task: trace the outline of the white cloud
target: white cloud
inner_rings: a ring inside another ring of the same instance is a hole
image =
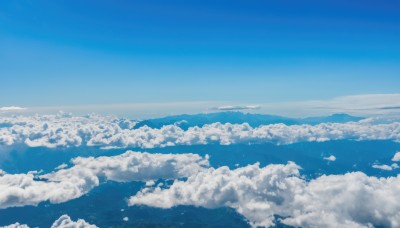
[[[126,222],[130,220],[129,219],[128,217],[124,217],[123,220],[124,221]]]
[[[19,111],[26,110],[26,108],[22,107],[13,106],[10,106],[6,107],[0,107],[0,111]]]
[[[400,162],[400,151],[399,151],[397,152],[396,152],[392,159],[392,161],[396,162]]]
[[[258,105],[247,105],[243,106],[239,105],[227,105],[225,106],[221,106],[213,108],[212,109],[223,111],[231,111],[246,110],[250,110],[259,109],[262,107]]]
[[[120,182],[141,181],[145,182],[150,180],[165,179],[174,179],[191,175],[209,166],[208,160],[201,157],[195,154],[153,154],[128,151],[125,153],[117,156],[92,158],[94,157],[83,158],[79,157],[72,160],[73,166],[67,169],[62,169],[51,173],[40,175],[30,172],[26,174],[3,174],[0,178],[0,208],[4,208],[31,205],[36,205],[44,201],[48,201],[52,203],[60,203],[77,198],[85,194],[93,188],[99,185],[101,178],[108,180]]]
[[[372,165],[373,168],[378,169],[389,171],[391,171],[393,168],[391,166],[387,165],[383,164],[385,165],[379,165],[376,164]]]
[[[1,228],[29,228],[29,226],[25,224],[21,224],[17,222],[18,223],[16,223],[9,225],[4,226]]]
[[[293,125],[289,126],[282,124],[265,125],[253,128],[246,123],[242,124],[218,123],[208,124],[201,127],[194,127],[184,130],[177,125],[168,125],[158,129],[145,126],[137,129],[132,129],[136,122],[128,120],[94,115],[83,117],[77,117],[63,114],[59,115],[34,116],[28,117],[19,116],[13,117],[0,117],[0,124],[8,125],[0,128],[0,144],[9,146],[21,144],[31,147],[47,147],[51,148],[62,147],[97,146],[105,148],[113,148],[118,147],[122,148],[131,147],[152,148],[179,145],[191,145],[217,143],[225,145],[240,143],[261,143],[268,142],[278,144],[289,144],[299,142],[319,142],[344,139],[359,140],[389,140],[400,141],[400,122],[382,123],[375,123],[373,119],[368,119],[357,122],[339,123],[324,123],[316,125]]]
[[[67,215],[63,215],[52,224],[51,228],[98,228],[96,227],[98,226],[87,223],[85,220],[82,219],[78,219],[77,221],[70,220],[72,219]]]
[[[51,228],[98,228],[96,227],[98,226],[87,223],[85,220],[82,219],[78,219],[77,221],[70,220],[72,219],[67,215],[63,215],[52,224]],[[29,228],[29,226],[25,224],[21,224],[17,222],[17,223],[2,227],[5,228]]]
[[[330,157],[325,157],[322,159],[330,161],[335,161],[336,159],[336,157],[332,155],[328,156]]]
[[[121,119],[113,117],[104,117],[96,115],[89,115],[85,117],[74,117],[69,114],[63,113],[56,114],[58,115],[28,116],[0,117],[0,124],[6,125],[6,127],[0,127],[0,144],[6,145],[23,144],[32,147],[42,146],[51,148],[60,147],[69,147],[80,146],[92,138],[109,138],[118,134],[126,135],[136,123],[136,122],[125,119]]]
[[[260,169],[258,164],[236,169],[232,171],[227,167],[222,167],[217,169],[211,168],[205,172],[189,177],[187,181],[175,181],[169,189],[164,189],[157,187],[151,190],[146,188],[135,196],[131,197],[129,201],[130,205],[136,205],[141,204],[164,208],[170,208],[176,205],[191,205],[200,206],[208,208],[215,208],[225,206],[233,207],[247,218],[259,225],[272,225],[272,220],[277,208],[276,204],[283,201],[286,197],[290,201],[293,193],[286,191],[304,183],[298,178],[284,178],[293,175],[298,175],[298,166],[293,163],[286,165],[271,165]],[[266,201],[260,201],[256,198],[262,198]],[[281,195],[276,194],[281,193]]]
[[[400,227],[400,205],[397,200],[400,193],[400,176],[385,178],[370,177],[360,172],[348,173],[344,175],[336,175],[324,176],[308,181],[304,180],[299,173],[299,167],[292,163],[285,165],[271,165],[261,168],[257,164],[231,170],[227,166],[216,169],[212,168],[189,177],[186,181],[176,180],[169,188],[147,187],[129,199],[130,205],[145,205],[164,208],[169,208],[179,205],[191,205],[209,208],[226,207],[234,208],[239,213],[246,217],[253,226],[272,226],[275,222],[273,215],[283,216],[282,223],[298,227],[370,227],[374,226],[391,227]]]
[[[64,163],[60,165],[55,168],[56,170],[60,169],[64,169],[64,168],[68,167],[68,165]]]

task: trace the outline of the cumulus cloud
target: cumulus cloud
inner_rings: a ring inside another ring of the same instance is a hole
[[[44,201],[48,201],[52,203],[61,203],[81,196],[100,184],[101,179],[120,182],[141,181],[145,182],[150,180],[165,179],[174,179],[189,176],[209,166],[208,158],[203,158],[195,154],[153,154],[129,151],[120,155],[109,157],[85,158],[79,157],[72,160],[73,166],[67,169],[61,169],[51,173],[41,175],[34,172],[30,172],[26,174],[4,174],[0,176],[0,208],[4,208],[31,205],[36,205]]]
[[[331,155],[327,157],[322,158],[325,160],[331,161],[335,161],[336,159],[336,157],[332,155]]]
[[[392,159],[392,161],[396,162],[400,162],[400,151],[399,151],[397,152],[396,152]]]
[[[32,147],[42,146],[51,148],[60,147],[64,147],[79,146],[94,137],[99,137],[108,138],[114,135],[121,134],[125,131],[128,131],[137,123],[126,119],[122,119],[110,117],[105,117],[94,115],[90,115],[83,117],[73,117],[72,115],[60,112],[58,115],[27,116],[0,117],[0,126],[2,125],[6,127],[0,127],[0,144],[6,145],[23,144]]]
[[[316,125],[293,125],[289,126],[282,124],[263,125],[255,128],[246,123],[241,124],[219,123],[207,124],[201,127],[191,127],[185,130],[176,125],[167,125],[158,129],[145,126],[133,130],[135,122],[130,120],[92,115],[84,117],[74,117],[70,115],[63,114],[59,115],[34,116],[28,117],[19,116],[11,117],[0,117],[0,131],[0,144],[9,146],[20,144],[32,147],[47,147],[51,148],[62,147],[96,146],[106,148],[121,148],[132,147],[149,148],[179,145],[192,145],[218,143],[225,145],[240,143],[261,143],[268,142],[278,144],[289,144],[299,142],[321,142],[331,140],[349,139],[354,140],[389,140],[400,141],[400,122],[382,123],[376,123],[370,119],[357,122],[339,123],[324,123]]]
[[[70,220],[72,219],[67,215],[63,215],[52,224],[51,228],[91,228],[98,228],[96,227],[98,226],[87,223],[85,220],[82,219],[78,219],[77,221]]]
[[[98,226],[87,223],[85,220],[82,219],[78,219],[77,221],[70,220],[72,219],[67,215],[63,215],[52,224],[51,228],[98,228],[96,227]],[[25,224],[21,224],[17,222],[17,223],[2,227],[5,228],[29,228],[29,226]]]
[[[12,224],[1,227],[3,228],[29,228],[29,226],[25,224],[21,224],[17,222],[17,223]]]
[[[233,105],[228,105],[226,106],[221,106],[213,108],[211,108],[215,110],[226,111],[233,111],[246,110],[250,110],[259,109],[262,107],[258,105],[249,105],[243,106],[237,105],[231,106]]]
[[[216,169],[212,168],[206,171],[193,176],[189,177],[187,181],[175,181],[169,189],[163,189],[159,187],[152,189],[146,188],[140,192],[135,196],[131,197],[129,201],[130,205],[146,205],[164,208],[170,208],[176,205],[191,205],[200,206],[208,208],[214,208],[226,206],[235,208],[240,213],[250,220],[254,222],[254,225],[261,225],[268,226],[273,224],[273,216],[278,208],[276,204],[292,198],[291,193],[286,189],[291,189],[303,182],[298,178],[290,178],[291,175],[298,175],[298,166],[293,163],[286,165],[272,165],[260,169],[258,164],[232,170],[227,167],[223,167]],[[257,199],[264,198],[263,202]],[[281,195],[276,194],[281,192]]]
[[[231,170],[227,167],[223,167],[216,169],[212,168],[189,177],[186,181],[180,180],[175,181],[169,188],[153,187],[147,187],[129,199],[129,205],[145,205],[163,208],[169,208],[179,205],[193,205],[207,208],[230,207],[247,218],[252,226],[272,226],[276,224],[274,214],[282,217],[281,222],[287,225],[299,227],[370,227],[374,226],[387,227],[400,227],[400,205],[397,200],[400,190],[400,176],[385,178],[370,177],[360,172],[356,172],[339,175],[322,176],[312,180],[308,181],[301,177],[298,166],[292,163],[285,165],[271,165],[261,168],[257,164]]]

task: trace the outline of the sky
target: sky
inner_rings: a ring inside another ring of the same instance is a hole
[[[183,113],[206,110],[215,106],[228,105],[298,104],[313,101],[334,101],[343,97],[377,94],[400,94],[400,2],[395,0],[375,1],[366,0],[342,1],[289,1],[183,0],[164,1],[160,0],[110,1],[66,0],[62,1],[40,0],[2,0],[0,4],[0,107],[15,106],[39,110],[69,109],[78,112],[102,111],[123,113],[125,109],[131,115],[141,112],[140,116],[170,114],[176,112]],[[293,111],[279,112],[279,105],[262,111],[291,115]],[[394,98],[394,105],[400,102],[398,96]]]

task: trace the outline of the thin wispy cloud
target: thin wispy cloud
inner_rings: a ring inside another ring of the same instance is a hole
[[[12,106],[8,106],[4,107],[0,107],[0,111],[20,111],[28,109],[24,107]]]
[[[319,100],[298,101],[294,102],[266,103],[262,104],[260,112],[265,113],[285,115],[297,117],[301,116],[326,115],[336,113],[345,113],[355,115],[367,116],[386,115],[399,115],[400,113],[400,102],[400,94],[363,94],[357,95],[336,97],[331,99]]]
[[[258,105],[225,105],[227,106],[223,106],[215,107],[211,108],[211,110],[228,111],[232,111],[247,110],[252,110],[259,109],[262,107]]]

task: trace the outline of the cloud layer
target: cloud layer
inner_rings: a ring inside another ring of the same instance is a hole
[[[282,216],[281,222],[288,225],[306,227],[370,227],[374,226],[391,227],[400,227],[400,205],[397,199],[400,193],[400,176],[385,178],[370,177],[360,172],[356,172],[339,175],[322,176],[313,180],[307,181],[300,176],[298,166],[292,163],[285,165],[271,165],[261,168],[257,164],[232,170],[227,167],[223,167],[216,169],[212,168],[189,177],[186,181],[175,181],[169,188],[165,189],[158,187],[147,187],[129,199],[130,205],[145,205],[164,208],[169,208],[179,205],[191,205],[209,208],[226,207],[234,208],[239,213],[245,216],[253,226],[270,226],[276,223],[274,215]]]
[[[0,208],[4,208],[31,205],[36,205],[44,201],[48,201],[52,203],[61,203],[81,196],[100,184],[101,179],[120,182],[141,181],[145,181],[161,179],[173,179],[190,176],[209,166],[207,158],[203,158],[195,154],[156,154],[142,153],[127,151],[126,153],[116,156],[109,157],[85,158],[78,157],[72,160],[73,167],[65,169],[60,169],[55,172],[44,174],[39,174],[35,172],[31,172],[26,174],[8,174],[0,171]]]
[[[63,115],[30,116],[0,117],[0,145],[25,145],[31,147],[47,147],[51,148],[62,147],[97,146],[107,148],[118,147],[122,148],[131,147],[149,148],[179,145],[191,145],[217,143],[225,145],[240,143],[261,143],[268,142],[278,144],[289,144],[299,142],[319,142],[331,140],[349,139],[356,140],[391,140],[400,141],[400,122],[383,123],[377,124],[370,119],[357,122],[341,123],[324,123],[316,125],[293,125],[289,126],[282,124],[265,125],[253,128],[247,124],[224,124],[218,123],[208,124],[201,127],[194,127],[184,130],[177,125],[168,125],[158,129],[144,126],[134,130],[135,122],[128,120],[94,115],[83,117],[78,117],[62,114]]]

